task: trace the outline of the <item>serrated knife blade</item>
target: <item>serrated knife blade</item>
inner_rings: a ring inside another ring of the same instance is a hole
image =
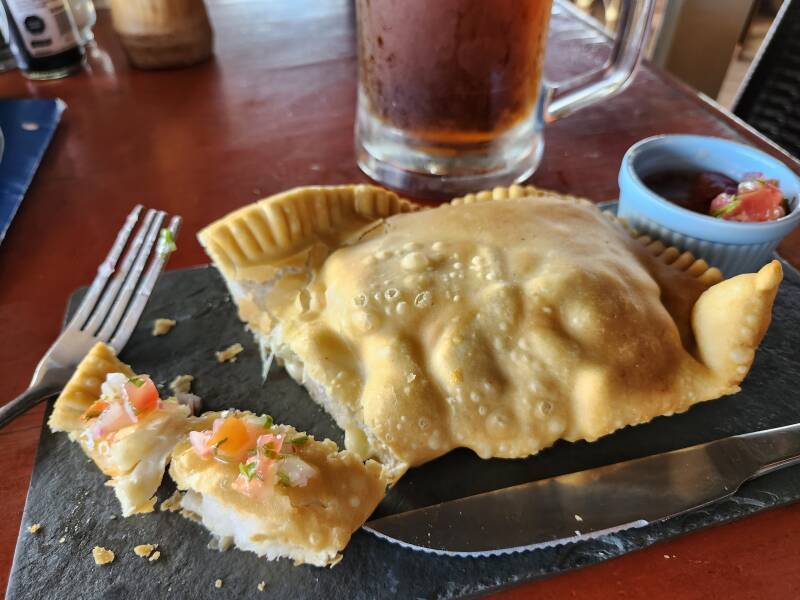
[[[510,553],[587,539],[673,517],[731,496],[747,480],[800,462],[800,424],[734,436],[682,449],[483,493],[369,521],[364,528],[380,537],[419,550],[452,555],[486,555]]]

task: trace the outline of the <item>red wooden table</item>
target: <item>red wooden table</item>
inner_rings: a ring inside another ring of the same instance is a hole
[[[70,107],[0,251],[0,403],[12,398],[25,387],[38,359],[58,333],[66,299],[73,289],[90,281],[116,230],[133,204],[140,202],[184,215],[184,227],[171,268],[207,262],[193,235],[202,226],[238,206],[290,186],[364,181],[354,162],[352,140],[356,77],[353,6],[348,0],[217,0],[208,2],[216,37],[216,60],[204,65],[180,71],[138,72],[129,68],[103,11],[96,31],[98,40],[85,73],[57,82],[31,83],[16,73],[0,75],[0,97],[62,97]],[[800,505],[794,505],[694,534],[566,575],[533,583],[500,594],[511,597],[773,598],[800,596]],[[655,133],[684,132],[711,134],[749,142],[777,155],[781,153],[702,97],[648,65],[624,94],[548,127],[545,158],[532,183],[602,201],[617,196],[616,175],[622,154],[633,142]],[[40,406],[0,432],[4,460],[0,485],[0,586],[5,587],[44,413]],[[603,38],[574,17],[555,20],[547,71],[556,78],[578,71],[607,51]],[[800,237],[795,236],[781,246],[785,255],[800,265]]]

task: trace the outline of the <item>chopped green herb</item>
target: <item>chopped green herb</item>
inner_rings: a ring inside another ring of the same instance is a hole
[[[720,208],[716,209],[711,212],[711,215],[715,217],[719,217],[728,213],[739,207],[741,204],[741,199],[735,198],[732,201]]]
[[[257,466],[255,462],[251,463],[239,463],[239,469],[240,473],[246,477],[250,481],[257,475],[256,470]]]
[[[306,435],[302,435],[290,440],[290,444],[295,445],[301,445],[305,444],[309,441],[309,437]]]
[[[160,237],[158,244],[158,256],[165,259],[173,252],[178,249],[177,248],[174,237],[171,230],[167,228],[161,228]]]
[[[213,446],[213,452],[215,456],[218,454],[219,448],[222,444],[229,440],[228,439],[227,437],[221,440],[215,444]]]
[[[273,427],[274,422],[272,417],[269,415],[264,415],[264,421],[263,426],[265,429],[269,429]]]
[[[145,384],[145,380],[142,378],[137,376],[133,376],[128,379],[128,381],[138,388],[140,388]]]
[[[282,471],[278,471],[277,474],[278,479],[280,484],[289,487],[291,486],[291,481],[287,474],[286,473]]]
[[[277,459],[278,455],[275,450],[274,442],[268,442],[260,447],[260,452],[264,455],[271,459]]]

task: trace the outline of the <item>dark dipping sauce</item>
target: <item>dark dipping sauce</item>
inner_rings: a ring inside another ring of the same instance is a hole
[[[674,170],[655,173],[642,178],[643,183],[653,192],[673,203],[686,209],[705,215],[709,214],[711,201],[721,193],[736,194],[738,185],[737,181],[721,173],[698,171]]]

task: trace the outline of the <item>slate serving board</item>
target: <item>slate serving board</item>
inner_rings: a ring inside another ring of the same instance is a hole
[[[598,562],[678,535],[800,499],[800,467],[783,470],[746,484],[732,499],[672,520],[588,541],[511,555],[482,558],[442,557],[401,548],[361,530],[355,533],[342,561],[336,568],[294,567],[289,560],[270,562],[234,549],[221,553],[207,548],[208,534],[198,525],[172,513],[159,512],[122,519],[112,490],[103,486],[104,478],[65,435],[53,435],[44,427],[22,522],[7,598],[60,598],[228,598],[249,597],[282,598],[449,598],[477,595],[514,584]],[[593,443],[560,443],[530,459],[482,461],[468,451],[457,451],[407,474],[376,511],[382,515],[524,482],[683,447],[731,435],[800,421],[799,372],[796,359],[800,341],[800,276],[789,267],[775,306],[773,323],[740,394],[696,406],[687,413],[626,429]],[[221,278],[209,267],[164,273],[141,322],[121,358],[163,385],[179,374],[192,373],[196,378],[193,390],[203,398],[205,409],[239,408],[270,412],[276,420],[342,443],[342,436],[329,417],[275,364],[263,385],[257,348],[238,320]],[[238,341],[246,348],[235,363],[218,365],[212,352]],[[176,318],[178,326],[165,337],[151,337],[150,326],[156,317]],[[152,563],[133,555],[132,547],[144,543],[159,543],[161,559]],[[114,550],[118,557],[111,565],[95,567],[90,553],[95,544]],[[159,499],[167,498],[175,487],[168,479],[159,490]],[[43,526],[35,536],[25,529],[34,522]],[[266,580],[266,590],[259,595],[256,585]],[[76,293],[68,308],[74,310],[80,295]],[[224,581],[222,589],[213,587],[217,577]]]

